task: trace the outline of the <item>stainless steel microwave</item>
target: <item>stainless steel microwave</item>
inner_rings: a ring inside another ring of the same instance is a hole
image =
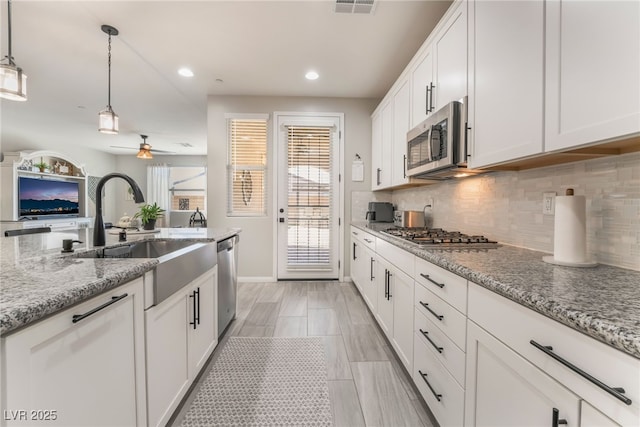
[[[480,171],[469,171],[466,167],[467,150],[465,132],[466,125],[465,102],[453,101],[432,114],[417,126],[407,133],[407,176],[426,179],[447,179],[467,173],[477,173]]]

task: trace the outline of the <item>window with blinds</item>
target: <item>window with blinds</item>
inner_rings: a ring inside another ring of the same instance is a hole
[[[312,268],[316,270],[324,268],[331,268],[331,234],[332,184],[331,127],[319,127],[287,126],[288,149],[287,147],[288,167],[288,246],[287,255],[289,268]]]
[[[227,118],[228,142],[228,159],[227,163],[228,175],[228,199],[227,216],[266,216],[266,185],[267,151],[267,119],[249,119]]]

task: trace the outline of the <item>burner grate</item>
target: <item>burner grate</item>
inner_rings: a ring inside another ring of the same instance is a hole
[[[456,231],[447,231],[440,228],[433,228],[429,229],[421,228],[390,228],[381,232],[392,236],[397,237],[420,246],[434,246],[461,247],[477,245],[496,245],[497,241],[493,241],[482,235],[469,235]]]

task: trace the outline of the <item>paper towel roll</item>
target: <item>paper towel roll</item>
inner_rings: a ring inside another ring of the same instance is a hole
[[[554,260],[561,263],[572,263],[579,264],[588,262],[586,250],[586,201],[584,196],[557,196],[555,202],[554,246]]]

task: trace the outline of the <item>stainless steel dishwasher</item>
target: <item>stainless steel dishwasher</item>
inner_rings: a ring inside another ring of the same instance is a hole
[[[217,242],[218,282],[218,338],[222,335],[231,321],[235,318],[236,314],[237,286],[237,248],[240,236],[236,235],[229,238]]]

